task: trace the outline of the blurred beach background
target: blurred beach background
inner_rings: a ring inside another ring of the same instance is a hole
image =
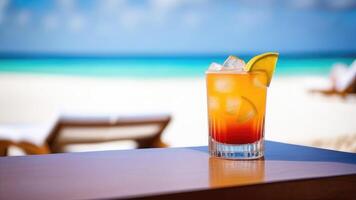
[[[147,0],[139,1],[117,0],[98,0],[78,1],[64,0],[46,1],[0,0],[0,125],[13,124],[47,124],[63,113],[75,113],[85,115],[93,115],[105,113],[127,114],[144,113],[169,113],[174,118],[163,134],[163,141],[173,147],[207,145],[208,137],[206,104],[205,71],[211,62],[222,63],[228,55],[237,55],[246,61],[253,56],[268,51],[278,51],[280,55],[275,76],[268,90],[267,111],[265,133],[266,139],[297,144],[315,146],[338,150],[356,152],[356,96],[352,94],[342,97],[309,93],[311,89],[327,88],[331,86],[329,75],[334,64],[341,63],[349,66],[356,58],[356,0],[331,1],[327,0],[309,0],[227,1],[199,0],[195,1],[177,0]]]

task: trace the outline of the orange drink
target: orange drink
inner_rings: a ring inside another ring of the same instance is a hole
[[[271,76],[264,70],[247,70],[246,67],[251,67],[248,62],[246,65],[242,62],[245,68],[229,68],[222,66],[217,70],[207,70],[206,75],[208,111],[209,133],[209,149],[212,156],[222,157],[232,159],[249,159],[258,158],[263,156],[263,145],[267,90]],[[262,60],[259,60],[253,64],[257,65]],[[228,59],[237,59],[235,56]]]
[[[229,144],[247,144],[259,141],[263,136],[267,87],[259,82],[258,75],[251,74],[246,72],[240,73],[218,72],[220,73],[207,73],[206,77],[208,94],[208,104],[209,126],[210,136],[218,142]]]

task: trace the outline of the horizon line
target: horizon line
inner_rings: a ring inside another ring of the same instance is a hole
[[[57,59],[55,58],[62,59],[130,59],[135,58],[140,59],[148,59],[150,58],[155,59],[159,58],[163,59],[165,58],[169,59],[174,58],[206,58],[210,57],[219,58],[224,58],[230,55],[236,55],[240,57],[252,57],[260,53],[245,53],[241,54],[229,53],[218,53],[214,54],[212,53],[200,54],[196,53],[178,54],[144,54],[140,53],[132,54],[121,54],[109,53],[105,54],[101,53],[46,53],[42,52],[38,53],[18,52],[0,52],[0,59]],[[356,51],[339,51],[331,52],[295,52],[279,53],[280,57],[287,58],[314,58],[337,57],[356,57]]]

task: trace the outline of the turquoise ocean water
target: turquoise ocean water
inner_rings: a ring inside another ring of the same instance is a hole
[[[0,73],[48,74],[53,75],[87,76],[102,77],[147,78],[159,78],[166,77],[170,78],[179,77],[203,77],[205,71],[211,62],[223,63],[224,57],[183,58],[179,58],[41,58],[31,59],[27,58],[17,59],[0,59]],[[331,57],[327,58],[281,58],[278,62],[276,73],[277,76],[319,75],[327,75],[333,64],[338,63],[350,64],[354,58],[346,58]]]

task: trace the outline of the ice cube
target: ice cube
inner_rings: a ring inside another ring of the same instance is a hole
[[[217,110],[219,107],[219,102],[217,97],[211,96],[209,97],[208,98],[208,103],[209,109],[213,110]]]
[[[222,78],[220,79],[215,80],[215,89],[217,92],[224,93],[231,92],[234,86],[234,81],[230,80],[231,79]]]
[[[242,71],[244,70],[245,62],[241,59],[240,59],[235,56],[229,56],[225,61],[223,64],[223,70],[227,70]]]
[[[213,63],[215,62],[211,63],[210,67],[209,65],[208,71],[212,72],[221,71],[223,67],[223,66],[217,63]]]

